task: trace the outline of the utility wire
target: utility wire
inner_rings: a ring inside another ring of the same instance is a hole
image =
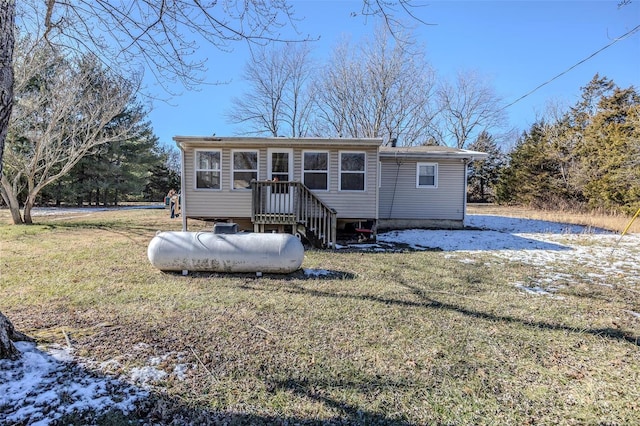
[[[593,53],[564,71],[533,89],[502,108],[499,110],[501,111],[508,108],[516,103],[529,96],[541,88],[557,79],[570,71],[598,54],[611,46],[617,42],[626,38],[639,30],[640,30],[640,24],[634,28],[621,36],[613,40],[612,42]]]

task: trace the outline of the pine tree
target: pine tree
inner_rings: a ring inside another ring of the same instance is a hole
[[[495,200],[495,186],[498,181],[500,172],[506,163],[505,155],[497,144],[493,137],[486,131],[483,131],[472,144],[469,145],[468,149],[487,153],[488,157],[482,160],[476,160],[469,165],[468,174],[468,197],[469,201],[478,202],[490,202]]]
[[[633,87],[622,89],[615,87],[610,95],[601,96],[597,104],[597,108],[585,129],[581,143],[577,146],[576,151],[580,159],[579,171],[576,183],[584,193],[591,207],[631,212],[635,211],[640,203],[640,170],[638,163],[640,148],[640,131],[639,122],[640,96]]]

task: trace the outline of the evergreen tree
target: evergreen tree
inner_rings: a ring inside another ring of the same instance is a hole
[[[640,202],[640,169],[637,161],[640,151],[640,130],[638,117],[640,108],[640,96],[632,87],[625,89],[615,87],[610,95],[603,96],[599,99],[595,113],[586,127],[581,141],[576,150],[580,159],[579,172],[577,176],[576,183],[584,193],[591,207],[634,212]]]
[[[173,159],[175,152],[166,148],[158,147],[158,155],[161,160],[150,169],[150,175],[147,183],[143,191],[145,200],[150,201],[162,201],[170,189],[180,189],[180,172],[178,166]]]
[[[533,123],[530,130],[524,133],[508,156],[508,166],[501,171],[496,191],[497,201],[504,203],[518,203],[538,207],[556,207],[565,203],[572,198],[570,191],[566,184],[563,164],[558,155],[554,140],[549,135],[554,127],[543,122]]]
[[[469,201],[478,202],[490,202],[495,200],[495,186],[498,181],[500,171],[505,165],[505,155],[499,147],[494,139],[487,131],[482,131],[473,143],[469,145],[468,149],[475,151],[484,152],[488,154],[488,158],[481,160],[476,160],[469,165],[468,172],[468,197]]]

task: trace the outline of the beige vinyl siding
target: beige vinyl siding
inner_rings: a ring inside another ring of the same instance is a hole
[[[232,190],[231,154],[233,150],[258,150],[258,180],[267,180],[267,147],[263,145],[221,146],[212,142],[208,146],[200,144],[196,147],[185,146],[185,167],[184,174],[186,195],[183,199],[185,212],[188,217],[233,218],[248,218],[251,214],[251,190]],[[365,146],[361,148],[357,146],[342,147],[320,144],[313,146],[295,147],[294,144],[280,145],[273,143],[268,148],[293,148],[293,175],[295,181],[302,181],[302,152],[315,150],[329,152],[329,190],[314,192],[317,196],[336,211],[339,219],[377,219],[377,190],[378,160],[377,147]],[[348,191],[339,191],[339,151],[347,151],[366,152],[366,179],[364,192]],[[221,150],[221,190],[200,190],[195,188],[195,149],[200,150]]]
[[[465,163],[459,160],[425,159],[417,160],[401,159],[399,166],[395,159],[383,159],[381,165],[381,185],[379,194],[380,200],[379,219],[433,219],[464,220]],[[437,163],[437,188],[416,188],[417,163]]]
[[[343,149],[331,149],[329,157],[329,191],[319,191],[314,193],[328,205],[337,210],[337,219],[377,219],[377,191],[378,157],[376,148],[367,148],[359,149],[355,147],[351,147]],[[340,191],[340,176],[339,153],[342,151],[357,152],[365,152],[366,158],[365,191]],[[301,174],[301,163],[296,168],[296,173]],[[301,180],[301,175],[296,178]],[[299,160],[301,161],[301,151]]]
[[[231,149],[221,149],[221,190],[195,189],[195,150],[187,149],[185,153],[185,186],[186,195],[183,199],[185,213],[190,217],[210,217],[214,218],[237,217],[249,217],[251,209],[251,190],[232,190],[231,161]],[[199,150],[214,150],[219,148],[199,148]],[[259,152],[259,161],[262,161],[261,154]]]

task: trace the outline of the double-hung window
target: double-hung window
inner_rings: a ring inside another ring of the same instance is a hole
[[[340,190],[345,191],[365,191],[366,156],[365,152],[340,152]]]
[[[437,188],[438,182],[438,167],[437,163],[417,163],[416,186],[418,188]]]
[[[232,179],[233,189],[250,189],[251,182],[253,179],[257,180],[258,176],[258,151],[232,151]]]
[[[314,152],[308,151],[303,153],[303,179],[304,185],[313,190],[328,190],[328,176],[329,152]]]
[[[221,187],[221,151],[199,151],[195,151],[195,177],[196,189],[214,189],[219,190]]]

